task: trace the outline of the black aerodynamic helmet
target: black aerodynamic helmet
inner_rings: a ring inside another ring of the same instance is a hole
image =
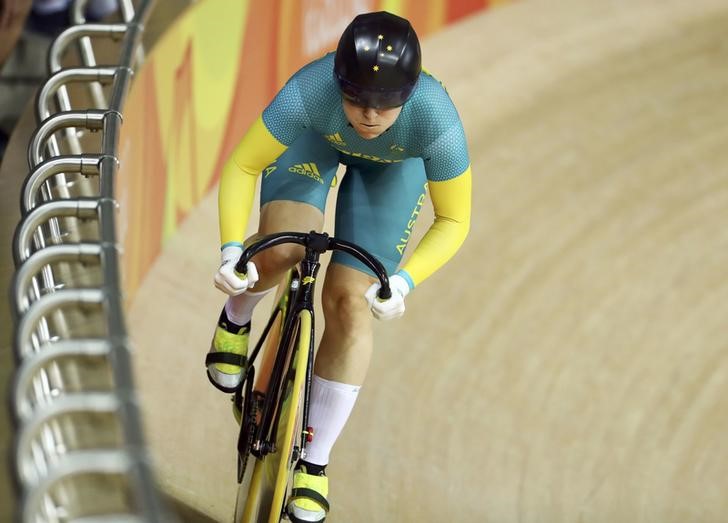
[[[334,75],[344,96],[353,102],[364,107],[389,108],[403,105],[413,92],[421,71],[421,52],[417,35],[408,20],[384,11],[358,15],[345,29],[339,41],[335,56]]]

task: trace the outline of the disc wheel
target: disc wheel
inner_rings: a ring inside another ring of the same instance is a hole
[[[256,407],[253,395],[254,369],[251,368],[246,379],[242,402],[242,413],[240,421],[240,428],[237,446],[238,453],[237,468],[237,478],[238,484],[242,482],[255,435],[257,429],[256,418]]]

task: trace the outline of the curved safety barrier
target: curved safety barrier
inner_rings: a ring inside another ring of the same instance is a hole
[[[118,164],[118,141],[125,101],[134,72],[142,64],[141,35],[154,1],[140,1],[136,14],[130,0],[120,1],[121,23],[86,24],[83,14],[86,1],[74,2],[74,23],[53,42],[49,57],[49,77],[38,93],[36,112],[39,123],[28,146],[29,172],[20,197],[22,217],[14,235],[13,254],[16,266],[11,299],[15,315],[14,351],[17,363],[11,401],[16,426],[14,475],[20,498],[15,518],[23,522],[97,521],[169,521],[173,518],[165,509],[155,484],[144,442],[132,379],[130,355],[122,308],[114,188]],[[117,65],[97,66],[92,38],[110,38],[121,42]],[[92,105],[79,110],[71,105],[70,84],[80,84]],[[63,69],[60,60],[74,43],[78,45],[83,66]]]
[[[380,0],[367,5],[293,2],[231,2],[216,0],[194,3],[157,44],[151,56],[144,57],[139,42],[154,1],[138,1],[136,14],[130,0],[120,0],[121,23],[84,23],[85,0],[74,3],[74,23],[53,42],[49,58],[49,77],[39,92],[36,109],[38,125],[27,147],[29,172],[19,196],[22,218],[16,230],[13,251],[16,268],[11,298],[15,316],[14,346],[17,364],[11,400],[16,426],[14,475],[21,498],[17,519],[24,521],[74,521],[92,517],[112,521],[170,521],[170,516],[160,500],[141,429],[141,415],[136,400],[124,313],[161,248],[187,215],[214,186],[221,166],[244,130],[291,73],[306,62],[333,48],[342,28],[361,9],[386,9],[409,17],[422,37],[489,5],[494,0]],[[93,41],[104,38],[121,42],[118,61],[98,66]],[[82,65],[62,68],[61,57],[74,45],[78,47]],[[80,90],[90,102],[79,108],[70,102]]]

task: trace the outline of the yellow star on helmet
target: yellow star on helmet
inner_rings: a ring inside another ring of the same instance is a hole
[[[377,65],[373,66],[373,70],[376,72],[377,71],[379,71],[379,67],[380,66]]]
[[[381,40],[385,37],[381,34],[379,36],[378,34],[378,39]]]
[[[386,48],[387,51],[391,52],[393,49],[394,48],[390,45],[389,44]]]

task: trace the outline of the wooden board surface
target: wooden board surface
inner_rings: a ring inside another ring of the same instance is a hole
[[[425,64],[445,82],[464,120],[473,164],[475,211],[471,235],[456,259],[409,296],[403,320],[376,326],[376,349],[369,379],[330,464],[332,522],[406,521],[612,523],[616,521],[672,523],[725,521],[727,516],[728,437],[728,239],[728,67],[728,6],[721,0],[644,0],[629,2],[525,0],[468,19],[425,41]],[[234,499],[235,427],[227,399],[206,383],[203,360],[223,297],[211,285],[217,258],[216,200],[213,193],[194,212],[168,244],[137,296],[128,322],[136,343],[135,362],[147,429],[161,479],[174,495],[219,520],[229,519]],[[268,309],[266,301],[257,311],[257,330]],[[420,238],[431,215],[425,214],[416,232]]]

